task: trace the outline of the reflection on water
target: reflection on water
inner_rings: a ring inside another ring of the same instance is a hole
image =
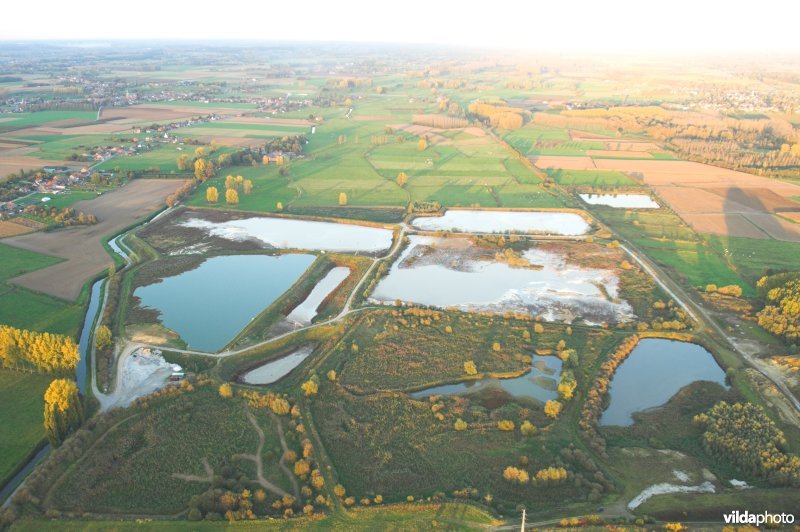
[[[136,289],[134,295],[140,298],[142,306],[160,310],[160,319],[163,325],[175,331],[193,348],[210,351],[214,351],[223,347],[256,316],[273,302],[295,282],[315,259],[314,255],[302,254],[287,254],[276,256],[254,255],[222,256],[210,258],[194,269]]]
[[[543,402],[557,397],[556,390],[563,362],[558,357],[550,356],[534,356],[531,369],[528,373],[519,377],[506,379],[500,379],[488,378],[460,383],[438,386],[412,393],[411,396],[416,399],[424,398],[435,395],[449,395],[477,391],[490,386],[497,386],[515,397],[529,397]]]
[[[579,214],[563,212],[531,211],[505,211],[457,210],[448,210],[443,216],[435,217],[420,217],[413,220],[412,225],[418,229],[431,231],[442,230],[455,230],[474,233],[489,233],[520,232],[569,236],[585,234],[589,229],[589,225]]]
[[[632,414],[650,408],[663,405],[683,387],[695,381],[710,381],[725,385],[725,374],[713,357],[705,348],[696,344],[665,339],[649,338],[641,340],[628,357],[618,368],[614,375],[609,388],[610,404],[601,417],[601,425],[618,425],[625,426],[633,424]]]

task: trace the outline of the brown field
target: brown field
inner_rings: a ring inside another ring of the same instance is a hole
[[[401,130],[416,136],[421,137],[425,136],[431,144],[436,144],[441,143],[450,139],[441,135],[443,130],[426,126],[407,124],[395,124],[390,127],[396,130]]]
[[[655,192],[677,213],[698,232],[755,238],[800,241],[800,227],[790,221],[800,207],[789,198],[800,195],[800,186],[785,182],[695,162],[662,160],[594,159],[587,157],[569,157],[541,156],[530,159],[539,168],[558,168],[570,170],[596,169],[618,171],[639,178],[654,188]],[[632,152],[637,157],[641,157],[642,153]],[[779,218],[788,214],[788,219]]]
[[[34,229],[20,224],[15,223],[11,221],[0,221],[0,238],[3,238],[25,234],[34,231]]]
[[[164,199],[182,184],[184,180],[150,180],[138,179],[119,189],[94,199],[77,202],[73,207],[77,210],[95,214],[99,221],[96,225],[75,227],[51,232],[40,232],[6,239],[3,243],[37,252],[68,259],[61,263],[16,277],[10,282],[41,292],[69,300],[76,299],[82,287],[91,277],[110,265],[112,261],[101,244],[102,237],[116,233],[163,205]]]
[[[714,213],[716,214],[681,214],[682,218],[698,232],[703,233],[729,236],[765,239],[769,237],[768,234],[748,220],[744,215],[736,213],[730,214]]]
[[[81,163],[65,161],[57,161],[40,159],[31,157],[4,154],[6,155],[0,155],[0,176],[5,176],[10,173],[17,173],[20,169],[29,170],[37,169],[47,165],[61,165],[80,168]]]
[[[619,150],[610,149],[606,150],[587,150],[586,154],[590,156],[603,157],[635,158],[652,158],[652,155],[646,151]]]

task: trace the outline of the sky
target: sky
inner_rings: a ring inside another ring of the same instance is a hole
[[[136,39],[303,41],[424,43],[487,48],[532,49],[536,50],[710,52],[763,51],[800,52],[800,41],[795,30],[800,19],[800,0],[721,1],[717,0],[535,0],[491,2],[424,0],[302,0],[298,2],[266,0],[228,0],[217,3],[192,3],[169,0],[138,0],[134,2],[113,2],[109,0],[50,0],[30,1],[10,0],[5,2],[0,20],[0,40],[91,40]]]

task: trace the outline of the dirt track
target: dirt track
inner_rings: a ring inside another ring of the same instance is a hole
[[[41,292],[68,300],[77,299],[84,282],[113,262],[101,244],[102,237],[116,233],[163,205],[165,198],[182,184],[184,180],[136,180],[119,189],[95,199],[77,202],[74,206],[76,210],[94,214],[100,222],[92,226],[82,226],[50,232],[40,232],[4,239],[3,243],[41,253],[61,257],[68,260],[52,266],[16,277],[10,282]]]

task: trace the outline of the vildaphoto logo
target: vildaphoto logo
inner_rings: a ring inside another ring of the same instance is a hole
[[[765,525],[779,525],[792,524],[796,521],[794,515],[789,513],[771,513],[769,512],[753,513],[746,511],[734,511],[724,515],[724,520],[725,524],[749,524],[758,526]]]

